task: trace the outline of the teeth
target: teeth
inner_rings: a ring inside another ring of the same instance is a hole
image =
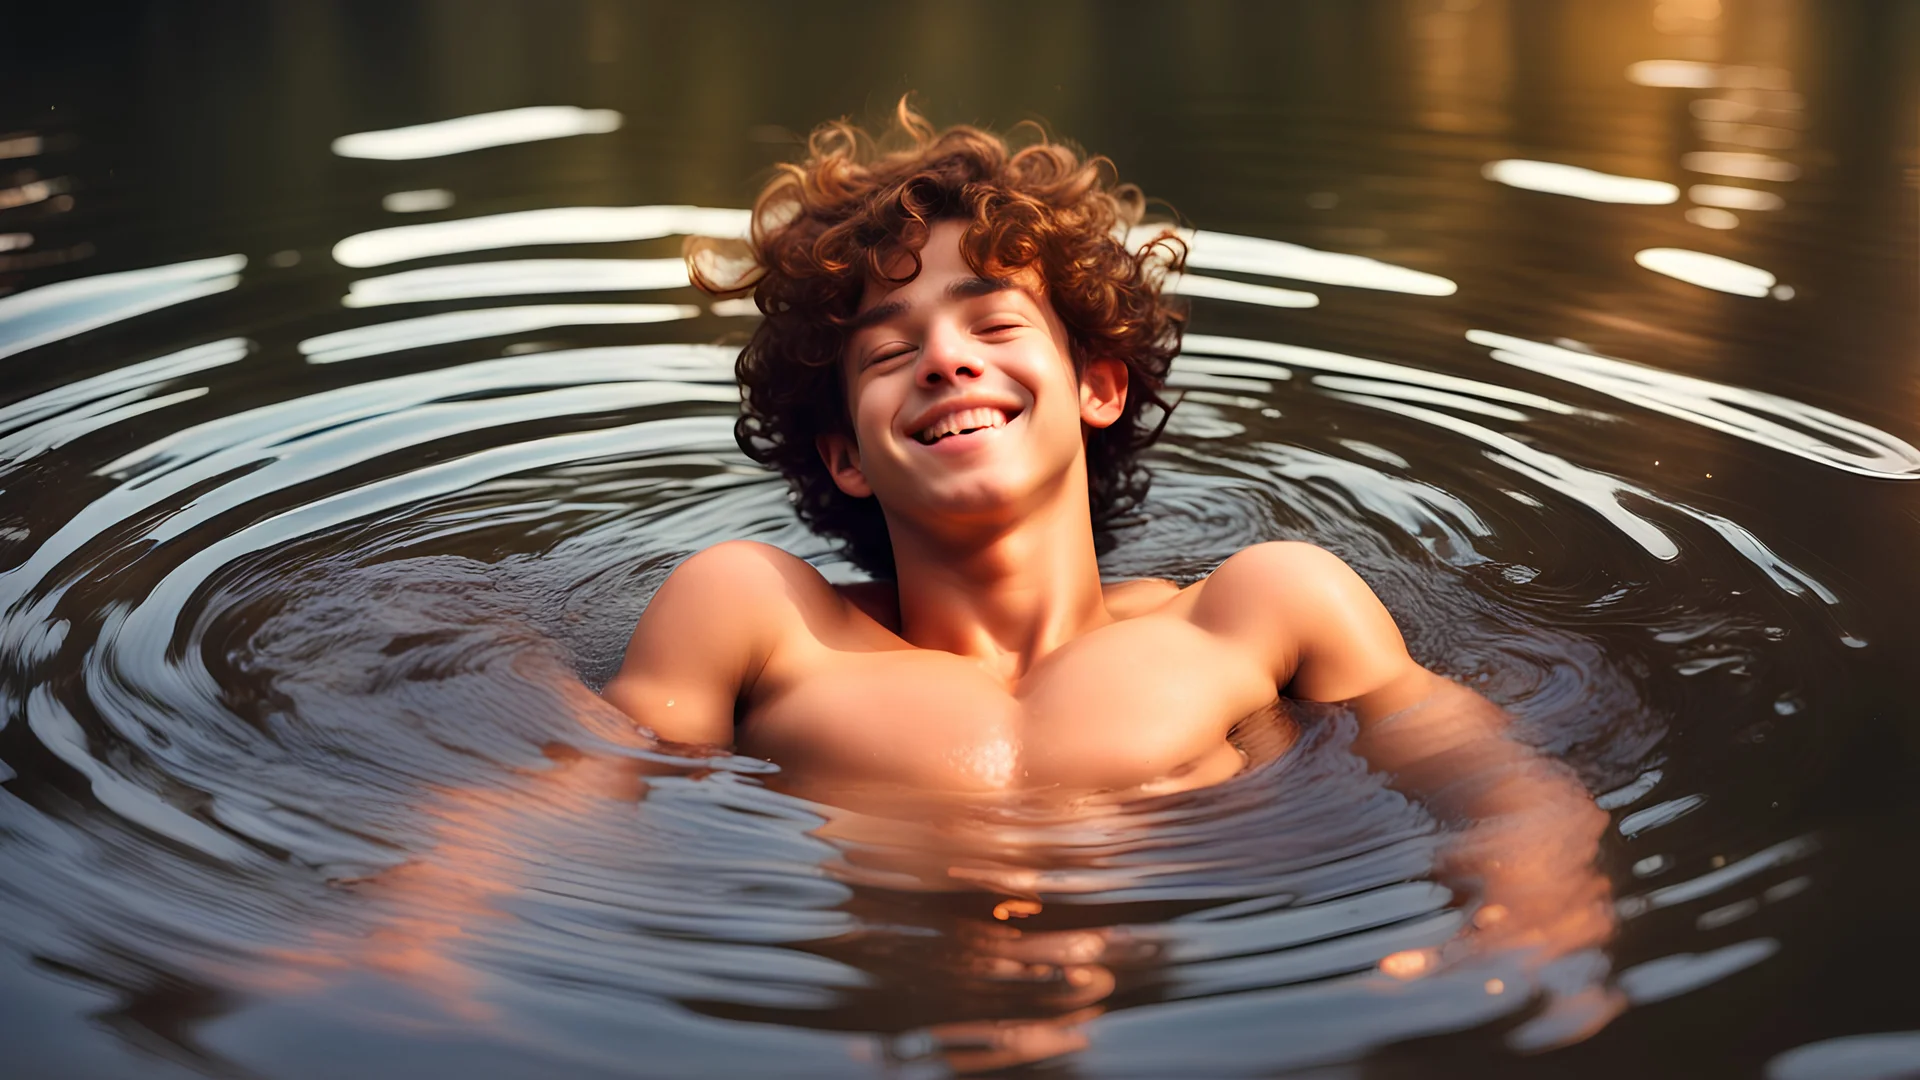
[[[940,417],[914,435],[919,441],[930,444],[948,435],[986,428],[997,428],[1005,426],[1009,421],[1007,413],[1002,409],[991,407],[977,407],[953,412]]]

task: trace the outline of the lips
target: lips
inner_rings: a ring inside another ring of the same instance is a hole
[[[913,432],[913,438],[925,445],[931,445],[951,436],[969,434],[977,431],[1005,427],[1020,411],[1016,409],[1010,410],[999,406],[983,405],[948,410],[941,413]]]

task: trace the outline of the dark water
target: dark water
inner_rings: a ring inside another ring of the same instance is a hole
[[[1919,273],[1920,4],[1782,0],[1340,2],[1239,5],[285,4],[9,12],[0,111],[0,1038],[4,1076],[934,1076],[991,1065],[1055,1076],[1737,1075],[1884,1078],[1920,1068],[1917,726],[1908,677],[1920,520]],[[771,540],[850,577],[731,445],[729,360],[749,321],[713,311],[672,274],[679,233],[732,227],[753,189],[818,119],[875,113],[912,88],[937,121],[1047,119],[1199,227],[1194,275],[1287,293],[1189,281],[1196,312],[1149,513],[1106,558],[1111,575],[1192,578],[1249,542],[1306,538],[1346,556],[1389,603],[1417,656],[1514,710],[1526,739],[1571,764],[1614,817],[1600,854],[1619,918],[1606,946],[1541,969],[1500,954],[1403,982],[1379,973],[1382,957],[1455,939],[1471,903],[1435,881],[1444,828],[1363,768],[1338,710],[1305,710],[1243,737],[1256,768],[1222,787],[1075,818],[1010,808],[933,837],[905,823],[845,822],[768,784],[769,764],[744,758],[654,763],[582,686],[606,678],[651,590],[685,554],[731,536]],[[334,153],[335,138],[528,106],[579,106],[585,134],[394,160]],[[1518,159],[1674,184],[1609,203],[1497,183],[1488,166]],[[1712,287],[1652,271],[1659,248],[1721,256]],[[1556,1002],[1608,1001],[1599,1032],[1568,1029]],[[993,917],[1009,897],[1043,907],[1024,921]]]

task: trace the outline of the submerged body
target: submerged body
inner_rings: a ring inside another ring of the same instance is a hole
[[[803,560],[763,544],[735,540],[692,555],[667,578],[641,615],[620,671],[601,693],[653,741],[742,750],[778,764],[777,785],[819,803],[812,834],[836,846],[824,874],[885,889],[989,891],[994,919],[939,946],[971,977],[1058,982],[1059,1021],[951,1025],[947,1036],[982,1047],[950,1058],[962,1070],[1007,1065],[1072,1049],[1075,1023],[1116,988],[1103,935],[1000,925],[1036,913],[1063,885],[1033,827],[1064,820],[1126,830],[1159,830],[1163,815],[1114,812],[1113,801],[1216,784],[1244,768],[1231,731],[1281,697],[1351,702],[1360,722],[1355,748],[1392,783],[1459,830],[1441,853],[1440,876],[1478,894],[1474,935],[1524,946],[1542,961],[1603,939],[1613,915],[1593,854],[1606,818],[1568,772],[1509,737],[1503,711],[1413,661],[1383,604],[1338,557],[1305,543],[1262,543],[1238,552],[1198,583],[1102,582],[1093,535],[1145,493],[1133,460],[1159,433],[1141,409],[1156,406],[1184,321],[1164,303],[1143,251],[1123,246],[1140,204],[1109,187],[1097,164],[1047,146],[1017,152],[965,129],[938,136],[902,110],[919,148],[875,159],[845,130],[812,140],[809,163],[782,171],[756,206],[752,242],[762,323],[740,357],[742,450],[786,477],[799,515],[875,579],[836,587]],[[453,867],[412,875],[411,890],[426,900],[496,889],[492,853],[519,813],[504,803],[458,816]],[[555,751],[540,781],[559,805],[644,797],[658,757]],[[437,972],[448,925],[427,917],[405,927],[419,969]],[[1554,1022],[1567,1032],[1600,1024],[1618,1002],[1601,993]],[[579,710],[609,741],[627,741],[631,731],[595,703]],[[1388,957],[1392,972],[1426,970],[1430,955]]]
[[[1332,555],[1300,543],[1261,545],[1232,558],[1213,575],[1184,589],[1164,581],[1133,581],[1102,588],[1099,624],[1016,670],[997,669],[975,657],[918,647],[902,637],[896,591],[885,583],[834,588],[807,564],[772,547],[744,542],[719,546],[690,559],[655,599],[667,624],[657,641],[644,625],[635,646],[653,655],[697,648],[702,630],[725,635],[751,620],[747,635],[765,645],[728,702],[670,674],[631,669],[607,688],[606,696],[631,714],[654,718],[658,733],[682,741],[730,744],[780,763],[797,786],[815,790],[887,786],[970,794],[1035,790],[1160,792],[1214,783],[1237,773],[1244,759],[1227,738],[1236,722],[1270,705],[1295,677],[1300,646],[1289,612],[1302,616],[1365,587]],[[1398,676],[1419,675],[1382,610],[1367,629],[1384,639],[1371,671],[1316,672],[1321,683],[1344,676],[1348,683],[1328,685],[1321,696],[1345,697],[1376,690]]]
[[[1116,421],[1128,397],[1128,368],[1107,358],[1074,361],[1068,333],[1036,275],[981,278],[962,252],[963,223],[940,221],[929,227],[910,281],[871,280],[842,356],[849,430],[820,435],[818,453],[842,492],[880,501],[896,561],[896,581],[835,588],[807,563],[767,545],[733,541],[694,555],[672,574],[645,611],[606,697],[664,740],[739,747],[779,763],[790,786],[828,795],[876,785],[953,793],[1163,790],[1214,783],[1235,773],[1242,760],[1226,738],[1235,723],[1287,693],[1318,702],[1355,700],[1376,717],[1432,698],[1470,699],[1455,736],[1480,737],[1498,717],[1483,701],[1415,664],[1382,603],[1340,559],[1312,545],[1278,542],[1249,547],[1185,590],[1161,580],[1102,585],[1090,526],[1086,434]]]
[[[1461,831],[1443,856],[1442,874],[1479,892],[1476,933],[1525,945],[1543,959],[1594,944],[1612,926],[1605,879],[1592,868],[1605,817],[1573,776],[1509,736],[1507,716],[1481,696],[1416,664],[1383,604],[1345,562],[1313,545],[1276,541],[1246,548],[1185,589],[1166,581],[1101,582],[1093,530],[1126,504],[1132,456],[1158,436],[1142,405],[1156,405],[1184,322],[1164,305],[1141,252],[1125,251],[1126,202],[1102,187],[1098,167],[1043,148],[1014,155],[975,132],[934,137],[902,111],[921,148],[874,161],[852,152],[858,139],[815,138],[813,160],[778,177],[757,205],[753,240],[762,324],[740,358],[743,451],[782,470],[801,515],[876,579],[837,588],[806,562],[764,544],[731,541],[685,560],[651,599],[605,697],[658,739],[739,749],[779,764],[779,786],[840,809],[824,812],[820,835],[890,855],[879,869],[888,886],[974,884],[1039,910],[1037,871],[1002,857],[1022,840],[995,832],[983,847],[951,805],[1039,799],[1091,815],[1108,799],[1198,788],[1233,777],[1246,762],[1229,737],[1237,723],[1286,697],[1351,704],[1361,724],[1355,748],[1394,784]],[[1599,1025],[1619,1003],[1604,994],[1577,1007],[1576,1028]],[[1112,980],[1085,983],[1094,1001]]]

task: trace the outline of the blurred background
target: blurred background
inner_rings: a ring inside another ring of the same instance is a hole
[[[0,40],[0,1025],[9,1076],[553,1075],[934,1075],[1010,1068],[1038,1075],[1918,1075],[1919,733],[1910,675],[1920,578],[1920,26],[1912,0],[1331,0],[960,3],[294,1],[13,5]],[[1195,237],[1193,341],[1147,527],[1111,553],[1110,572],[1190,578],[1242,544],[1284,535],[1333,546],[1389,600],[1422,660],[1484,684],[1617,815],[1601,854],[1622,921],[1604,956],[1497,994],[1485,978],[1381,988],[1381,956],[1453,933],[1444,893],[1378,919],[1337,905],[1426,882],[1435,825],[1316,742],[1216,804],[1179,805],[1181,844],[1054,838],[1028,869],[1079,868],[1024,954],[971,901],[914,899],[840,872],[806,814],[759,789],[742,760],[621,810],[542,782],[583,705],[521,684],[604,679],[652,587],[689,550],[736,535],[774,539],[844,578],[851,570],[791,523],[779,488],[731,449],[729,360],[754,316],[691,292],[673,265],[683,234],[734,231],[762,181],[827,118],[882,123],[905,93],[937,124],[1041,125],[1101,155]],[[1232,930],[1263,902],[1332,920],[1300,938]],[[1559,1028],[1555,1003],[1583,996],[1599,1005]],[[1016,960],[1052,975],[982,976]]]

